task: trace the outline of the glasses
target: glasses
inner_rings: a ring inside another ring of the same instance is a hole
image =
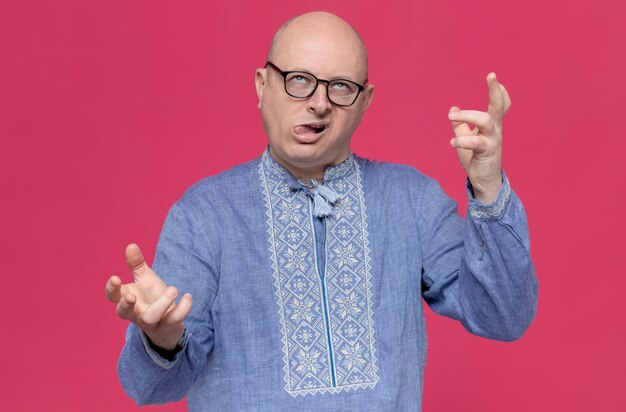
[[[326,83],[326,94],[329,101],[335,105],[345,107],[353,105],[360,93],[364,90],[364,86],[345,79],[328,80],[320,79],[307,72],[297,71],[283,71],[270,61],[267,61],[265,67],[269,66],[278,72],[284,79],[284,85],[286,93],[290,96],[300,99],[306,99],[312,96],[317,89],[319,83]],[[364,84],[368,84],[366,79]]]

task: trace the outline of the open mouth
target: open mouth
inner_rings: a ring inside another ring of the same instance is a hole
[[[295,134],[300,135],[314,133],[314,134],[318,134],[322,132],[326,129],[326,125],[320,124],[321,125],[311,124],[307,124],[305,125],[300,125],[296,126],[293,130]]]
[[[307,144],[316,142],[322,138],[324,132],[328,127],[330,125],[323,123],[310,123],[308,124],[303,124],[295,126],[292,130],[293,134],[297,141]]]

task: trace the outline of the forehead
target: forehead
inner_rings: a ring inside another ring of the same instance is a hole
[[[275,63],[284,70],[307,70],[320,77],[345,77],[358,81],[365,81],[365,59],[363,47],[356,34],[345,22],[330,21],[316,22],[310,20],[305,22],[295,21],[284,30],[277,44],[273,57]]]

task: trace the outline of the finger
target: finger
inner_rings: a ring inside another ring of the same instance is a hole
[[[170,324],[180,323],[185,319],[190,312],[192,307],[192,295],[189,293],[185,293],[178,304],[170,311],[163,318],[162,322]]]
[[[507,90],[503,84],[500,84],[500,87],[502,91],[502,93],[504,97],[504,108],[505,114],[507,113],[511,106],[511,100]]]
[[[116,308],[116,311],[119,316],[124,319],[133,321],[135,317],[135,305],[137,300],[135,295],[131,293],[126,293],[128,294],[122,296]]]
[[[449,118],[457,122],[463,122],[475,125],[477,126],[479,130],[485,134],[490,135],[494,130],[494,124],[493,120],[489,114],[484,112],[472,110],[461,110],[449,113]],[[456,134],[456,130],[455,133],[457,136],[464,135],[468,135],[471,133]]]
[[[168,286],[161,294],[140,316],[140,321],[149,327],[158,324],[175,301],[178,292],[176,288],[172,286]]]
[[[451,122],[451,126],[456,136],[457,135],[469,135],[471,132],[469,125],[466,124],[468,123],[452,120],[450,117],[450,113],[455,113],[461,110],[457,107],[456,106],[452,106],[449,111],[449,118]]]
[[[469,165],[474,154],[473,150],[469,150],[461,148],[457,148],[456,151],[457,151],[457,155],[461,164],[466,172],[467,173],[469,173]]]
[[[505,111],[505,99],[501,88],[497,80],[495,72],[490,72],[487,76],[486,80],[488,85],[489,95],[489,103],[487,111],[496,121],[501,121],[504,115]]]
[[[471,135],[469,136],[457,136],[451,139],[450,144],[454,147],[460,149],[465,149],[470,150],[474,152],[480,152],[484,151],[486,147],[485,138],[480,136],[475,136]]]
[[[107,282],[105,290],[106,296],[108,300],[114,303],[118,303],[122,296],[121,291],[122,283],[120,278],[116,276],[112,276]]]
[[[133,243],[128,245],[126,249],[126,262],[129,269],[133,272],[134,276],[140,276],[145,273],[145,272],[148,267],[146,263],[143,255],[140,249],[137,245]]]

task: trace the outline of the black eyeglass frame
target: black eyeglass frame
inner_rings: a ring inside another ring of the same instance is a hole
[[[283,71],[273,63],[270,61],[266,61],[265,69],[269,66],[278,72],[284,78],[284,88],[286,93],[290,96],[299,99],[308,99],[315,93],[320,83],[326,83],[326,95],[329,101],[336,106],[347,107],[352,106],[356,101],[361,92],[363,92],[368,81],[367,78],[362,86],[361,85],[353,81],[346,79],[336,79],[330,80],[320,79],[311,73],[302,70],[290,71]],[[301,73],[309,75],[316,80],[315,86],[307,96],[302,97],[291,94],[287,89],[287,76],[293,73]],[[329,93],[329,84],[336,82],[343,82],[352,84],[356,86],[358,90],[353,100],[350,104],[339,104],[332,100]]]

